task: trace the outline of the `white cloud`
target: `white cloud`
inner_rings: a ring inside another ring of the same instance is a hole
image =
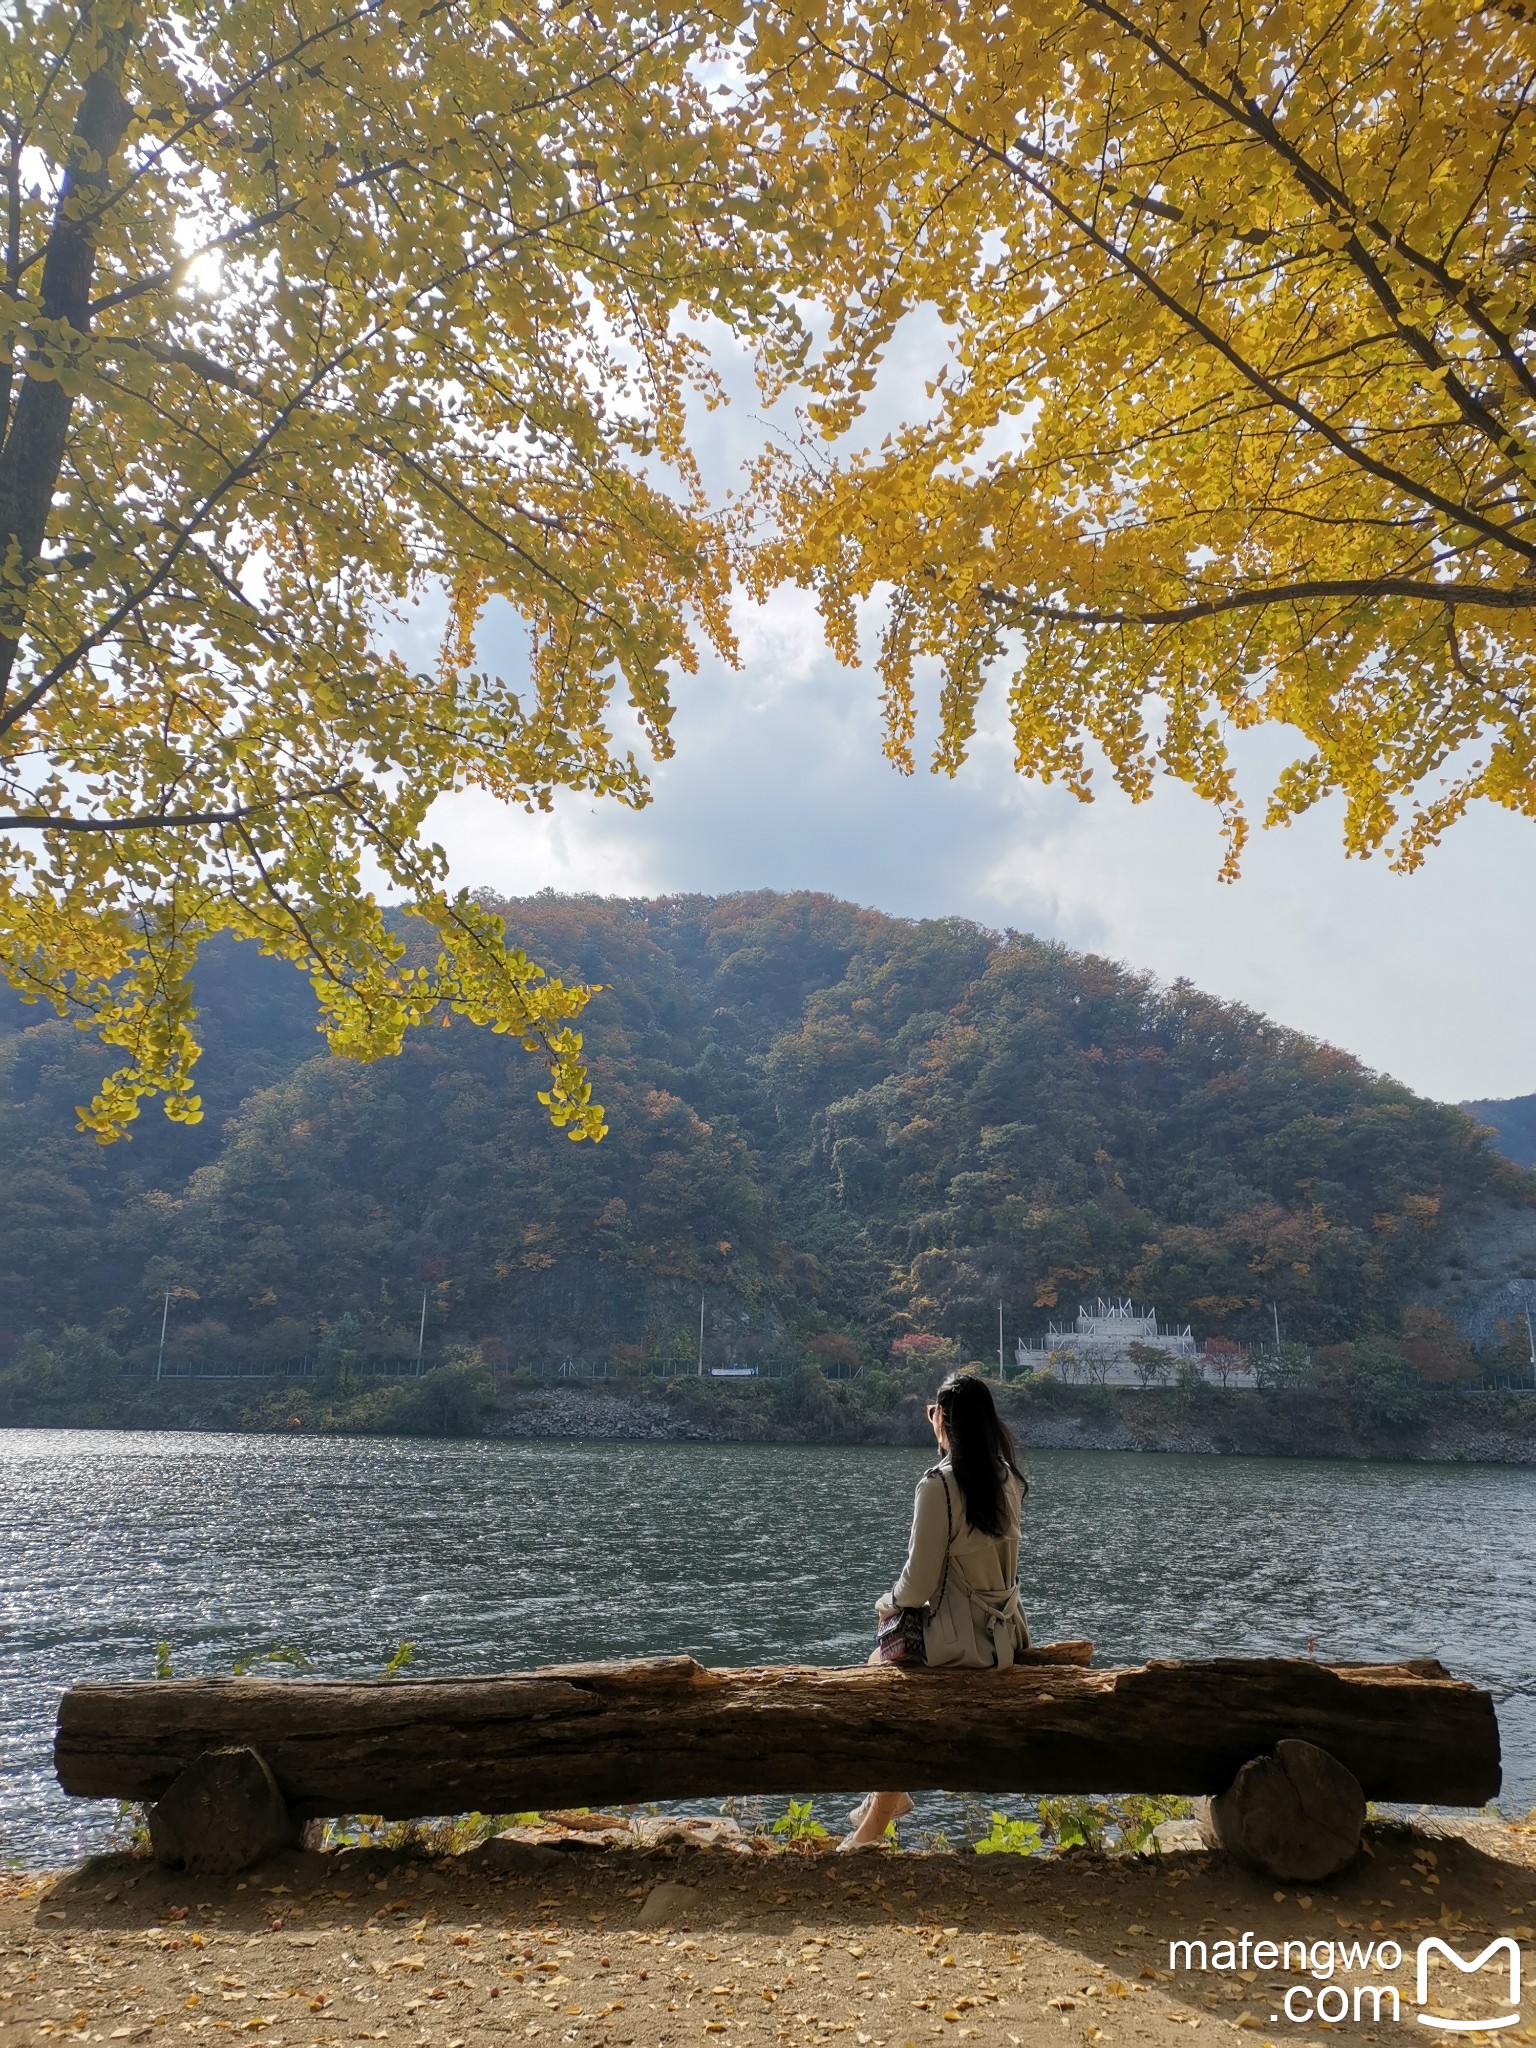
[[[1342,1046],[1428,1095],[1452,1100],[1536,1090],[1536,956],[1527,906],[1536,898],[1536,828],[1487,807],[1457,826],[1417,876],[1395,877],[1383,863],[1345,860],[1335,811],[1326,807],[1282,833],[1254,833],[1239,884],[1217,881],[1222,849],[1214,815],[1183,787],[1166,783],[1141,807],[1108,786],[1091,807],[1015,775],[998,686],[989,693],[972,759],[958,779],[900,775],[882,759],[877,683],[870,670],[843,671],[828,653],[811,599],[786,589],[762,609],[739,606],[740,670],[709,663],[677,685],[676,758],[655,770],[653,804],[641,813],[561,795],[551,815],[531,818],[471,792],[442,801],[431,818],[460,882],[520,895],[543,888],[627,895],[807,887],[907,916],[963,915],[1109,954],[1167,980],[1180,976]],[[744,354],[715,331],[713,354],[734,402],[694,423],[711,489],[727,490],[768,431]],[[924,403],[922,381],[942,358],[942,330],[926,315],[902,324],[856,440],[872,441]],[[1254,813],[1288,752],[1283,735],[1264,731],[1240,742]],[[483,658],[515,676],[522,652],[499,618],[482,635]],[[436,622],[430,607],[413,621],[422,660]]]
[[[1284,832],[1255,835],[1238,885],[1217,882],[1221,849],[1214,816],[1183,788],[1163,784],[1150,803],[1135,808],[1111,789],[1090,807],[1014,775],[996,691],[971,763],[958,779],[898,775],[881,757],[877,685],[870,671],[844,672],[826,652],[810,600],[786,591],[763,610],[739,613],[743,668],[734,673],[711,664],[679,685],[675,759],[656,770],[654,803],[640,814],[578,798],[558,798],[552,815],[533,819],[472,794],[444,800],[431,819],[460,881],[521,895],[544,887],[621,895],[811,887],[905,916],[963,915],[1101,951],[1167,979],[1180,976],[1352,1050],[1369,1063],[1442,1100],[1536,1089],[1536,959],[1526,907],[1536,895],[1536,833],[1527,822],[1486,810],[1457,827],[1419,875],[1394,877],[1381,862],[1346,862],[1335,816],[1325,810]],[[1274,735],[1253,741],[1250,778],[1260,785],[1282,755]]]

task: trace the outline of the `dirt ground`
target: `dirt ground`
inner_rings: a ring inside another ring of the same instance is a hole
[[[513,2048],[513,2044],[810,2044],[845,2036],[859,2048],[916,2048],[939,2039],[1025,2048],[1179,2048],[1178,2027],[1217,2041],[1234,2027],[1280,2048],[1319,2048],[1330,2033],[1368,2042],[1536,2042],[1536,1984],[1516,2025],[1494,2033],[1417,2029],[1416,1944],[1437,1933],[1470,1959],[1496,1935],[1513,1935],[1536,1978],[1536,1831],[1474,1822],[1459,1834],[1373,1826],[1357,1864],[1328,1886],[1298,1893],[1199,1851],[1132,1858],[877,1853],[855,1857],[574,1849],[520,1873],[498,1874],[496,1846],[429,1863],[375,1850],[288,1855],[237,1881],[165,1876],[143,1861],[107,1857],[51,1878],[0,1874],[0,2048],[50,2041],[132,2042],[250,2031],[272,2048],[375,2042],[398,2048]],[[1507,1956],[1468,1976],[1437,1962],[1430,1979],[1430,2011],[1466,2022],[1510,2013]],[[1340,1967],[1328,1944],[1387,1940],[1402,1946],[1400,1966]],[[1308,1967],[1257,1969],[1243,1936],[1307,1943]],[[1397,1987],[1401,2019],[1373,2018],[1373,1993],[1354,2018],[1355,1986]],[[1330,1981],[1352,2010],[1336,2027],[1309,2016]],[[1206,1943],[1207,1969],[1191,1967],[1199,1949],[1169,1961],[1173,1941]]]

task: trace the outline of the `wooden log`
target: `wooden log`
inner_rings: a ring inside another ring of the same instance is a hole
[[[1109,1669],[1027,1664],[1002,1673],[884,1667],[711,1670],[679,1657],[559,1667],[499,1677],[351,1682],[225,1678],[74,1685],[61,1700],[54,1756],[61,1786],[73,1795],[152,1801],[202,1752],[235,1744],[256,1748],[268,1763],[295,1819],[363,1812],[398,1818],[472,1810],[495,1812],[711,1796],[940,1788],[995,1793],[1132,1792],[1201,1794],[1225,1791],[1243,1764],[1293,1737],[1319,1745],[1352,1771],[1368,1798],[1481,1806],[1500,1789],[1499,1736],[1491,1696],[1426,1660],[1394,1665],[1325,1665],[1307,1660],[1233,1659]]]

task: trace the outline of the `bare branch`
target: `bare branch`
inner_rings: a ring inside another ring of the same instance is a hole
[[[129,832],[179,830],[212,826],[237,825],[258,814],[330,798],[341,799],[361,786],[359,777],[336,784],[318,787],[222,810],[198,812],[140,814],[124,817],[85,818],[49,813],[0,814],[0,831],[37,830],[71,833],[117,834]]]
[[[220,362],[195,349],[169,345],[143,337],[122,336],[103,343],[103,353],[114,351],[129,351],[142,354],[165,366],[185,368],[207,381],[220,384],[258,401],[274,402],[262,388]]]
[[[1528,589],[1443,583],[1395,577],[1367,579],[1329,579],[1305,580],[1230,592],[1218,597],[1144,610],[1054,606],[982,585],[979,593],[985,602],[1017,617],[1100,627],[1134,626],[1145,627],[1177,626],[1244,609],[1260,609],[1287,603],[1401,597],[1452,610],[1536,610],[1536,584]]]

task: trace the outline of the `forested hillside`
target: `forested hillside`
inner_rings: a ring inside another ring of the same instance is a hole
[[[1527,1168],[1536,1168],[1536,1094],[1520,1097],[1469,1101],[1460,1105],[1480,1123],[1492,1129],[1498,1148],[1515,1163]]]
[[[542,897],[501,908],[536,958],[603,985],[584,1026],[611,1133],[601,1145],[573,1145],[544,1120],[522,1052],[461,1022],[416,1031],[401,1057],[362,1067],[317,1052],[311,996],[293,971],[231,946],[208,956],[199,984],[211,1045],[200,1074],[207,1119],[191,1131],[146,1114],[129,1144],[104,1149],[72,1127],[104,1061],[70,1026],[10,1003],[1,1040],[0,1321],[6,1346],[73,1327],[141,1360],[154,1347],[165,1289],[175,1289],[168,1355],[291,1357],[351,1316],[364,1352],[414,1352],[423,1290],[428,1294],[428,1352],[477,1343],[492,1364],[693,1354],[703,1291],[711,1358],[874,1360],[911,1331],[956,1337],[963,1356],[995,1353],[1000,1301],[1010,1344],[1096,1293],[1127,1292],[1205,1334],[1264,1334],[1277,1307],[1287,1336],[1322,1342],[1400,1328],[1404,1300],[1434,1269],[1448,1230],[1483,1200],[1531,1187],[1466,1114],[1371,1076],[1352,1058],[1180,984],[1166,989],[1107,961],[957,920],[905,922],[812,894],[630,902]]]

